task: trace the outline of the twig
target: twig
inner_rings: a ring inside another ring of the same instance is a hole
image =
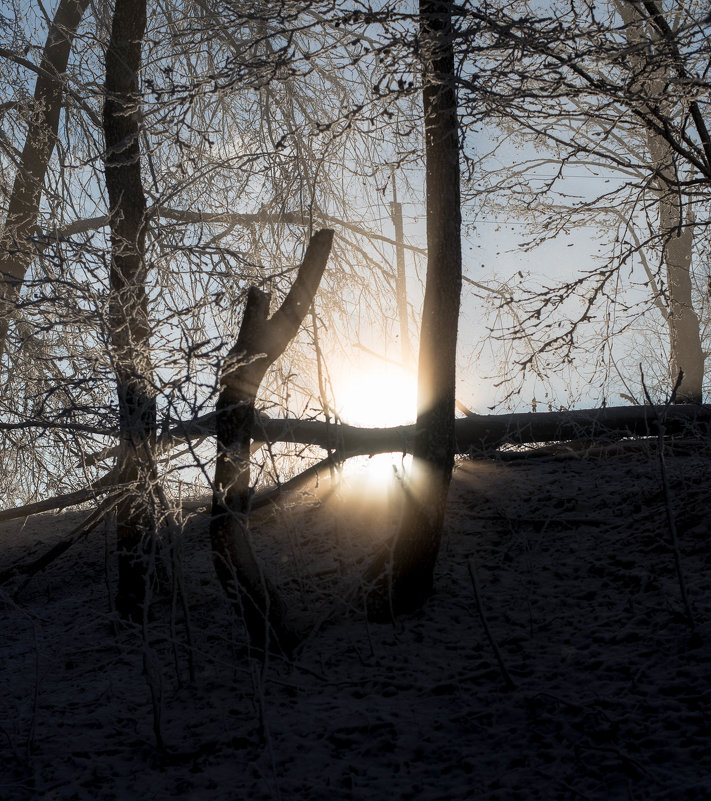
[[[505,665],[498,646],[491,632],[481,600],[476,574],[472,558],[468,563],[468,571],[471,579],[477,610],[485,632],[494,652],[498,664],[507,688],[511,690],[516,689],[517,685],[513,680]]]
[[[142,632],[142,647],[143,669],[148,687],[151,700],[153,730],[157,752],[161,755],[166,753],[165,743],[162,732],[163,690],[162,674],[157,656],[149,641],[146,617],[144,613]]]
[[[153,487],[165,518],[170,535],[171,543],[172,588],[171,599],[171,628],[173,628],[175,617],[175,603],[179,596],[183,613],[188,657],[188,666],[190,682],[195,683],[195,672],[190,611],[183,580],[182,561],[177,551],[181,540],[181,527],[159,478],[158,467],[150,449],[146,448],[146,456],[149,461],[154,478]],[[173,635],[173,649],[176,667],[176,674],[179,684],[180,679],[176,646],[177,638]]]
[[[664,438],[665,430],[664,419],[660,417],[655,407],[653,406],[658,425],[658,452],[661,478],[663,489],[668,527],[671,538],[674,561],[683,605],[692,631],[696,628],[695,620],[688,596],[685,578],[683,571],[675,517],[673,512],[671,494],[666,467]],[[683,379],[684,371],[680,370],[669,401],[665,406],[665,410],[673,402]],[[640,371],[643,390],[647,401],[651,406],[651,399],[646,385],[642,368],[640,363]]]

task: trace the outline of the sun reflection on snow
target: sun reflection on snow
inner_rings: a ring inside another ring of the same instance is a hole
[[[376,542],[386,540],[394,534],[399,521],[410,476],[412,457],[401,453],[383,453],[371,457],[365,456],[351,458],[343,465],[335,491],[330,497],[330,503],[336,504],[341,518],[347,519],[359,536]]]
[[[405,481],[411,464],[412,456],[400,453],[383,453],[370,456],[353,457],[346,462],[343,467],[343,479],[372,493],[383,491],[387,492],[392,486]]]

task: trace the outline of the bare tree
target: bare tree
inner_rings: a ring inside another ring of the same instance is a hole
[[[538,244],[570,233],[578,224],[599,225],[602,254],[597,264],[564,281],[523,283],[523,275],[511,282],[522,284],[499,303],[499,311],[511,310],[515,295],[518,306],[505,335],[520,344],[518,360],[524,370],[547,359],[550,370],[570,362],[574,348],[587,353],[586,364],[605,365],[607,358],[619,369],[612,355],[614,330],[628,331],[634,322],[646,326],[650,310],[660,315],[669,335],[664,384],[669,391],[683,368],[684,382],[677,400],[700,400],[704,355],[697,324],[700,295],[693,288],[692,244],[699,253],[704,247],[709,200],[708,107],[703,90],[709,39],[704,35],[701,4],[671,4],[661,9],[654,3],[620,1],[592,9],[583,3],[553,5],[544,13],[527,2],[503,8],[467,5],[458,25],[458,50],[461,55],[460,98],[467,131],[499,121],[491,160],[505,156],[505,168],[480,180],[488,159],[464,146],[470,181],[465,200],[492,198],[497,213],[529,221],[531,235],[522,245],[528,252]],[[610,181],[596,196],[579,190],[568,176],[577,172],[591,177],[603,173]],[[647,303],[640,304],[638,287],[647,284]],[[645,269],[632,275],[632,263]],[[622,297],[628,286],[632,300]]]
[[[151,374],[158,415],[165,422],[200,413],[214,403],[217,388],[212,380],[221,343],[219,332],[230,329],[241,315],[249,283],[277,292],[288,289],[289,275],[282,266],[315,226],[338,226],[331,269],[324,283],[332,302],[321,305],[317,327],[324,342],[327,330],[343,349],[351,348],[356,321],[360,316],[390,332],[395,276],[390,263],[396,241],[379,230],[380,191],[390,175],[389,160],[402,139],[383,114],[395,107],[372,95],[370,78],[380,56],[367,51],[326,4],[285,2],[276,10],[252,1],[228,7],[205,0],[197,9],[181,4],[150,6],[143,48],[140,142],[146,226],[135,243],[150,271],[150,343],[157,369]],[[107,346],[108,329],[123,330],[116,316],[106,319],[109,298],[107,234],[125,218],[104,204],[100,113],[102,69],[98,56],[106,49],[110,15],[99,13],[86,23],[70,57],[71,88],[45,180],[44,205],[32,233],[32,262],[13,306],[18,338],[0,405],[8,422],[19,424],[2,435],[2,450],[9,463],[23,463],[22,480],[7,481],[18,500],[34,500],[47,491],[66,492],[99,477],[96,461],[87,478],[83,456],[110,444],[121,415],[114,388],[117,349]],[[299,342],[265,378],[258,403],[273,407],[289,396],[278,376],[300,372],[304,398],[317,397],[311,333],[302,330]],[[1,113],[14,148],[23,119],[24,83],[4,84]],[[142,300],[133,297],[135,318],[140,321]],[[362,54],[353,66],[349,50]],[[148,363],[134,374],[152,373]]]
[[[666,270],[667,300],[666,319],[669,330],[671,386],[681,377],[675,397],[678,402],[701,402],[705,359],[700,336],[700,325],[692,295],[692,281],[691,268],[695,218],[693,198],[681,190],[679,157],[666,137],[647,124],[646,137],[654,179],[652,188],[659,201],[658,234]],[[628,0],[618,0],[616,5],[625,25],[625,33],[633,49],[631,57],[637,64],[637,71],[647,103],[652,103],[667,116],[674,116],[675,99],[667,98],[667,87],[674,82],[673,72],[679,70],[678,58],[662,59],[655,73],[653,54],[664,47],[665,40],[674,40],[675,34],[657,7],[650,2],[639,8]],[[690,112],[700,124],[699,135],[706,138],[704,115],[693,100]]]

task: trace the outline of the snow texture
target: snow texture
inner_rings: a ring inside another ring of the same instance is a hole
[[[666,454],[669,491],[665,493],[654,445],[631,443],[611,452],[458,462],[436,578],[436,593],[422,612],[387,625],[367,625],[359,579],[375,546],[397,525],[397,496],[371,504],[367,485],[331,488],[328,481],[253,517],[254,541],[264,565],[282,588],[298,621],[314,628],[293,660],[251,658],[242,625],[225,603],[211,564],[205,507],[193,503],[180,536],[164,543],[157,560],[162,581],[147,625],[113,634],[111,532],[100,527],[17,592],[19,577],[0,590],[0,799],[139,801],[174,799],[225,801],[366,799],[435,801],[444,799],[686,801],[711,799],[711,616],[709,522],[711,457],[705,444]],[[88,514],[74,511],[0,525],[0,569],[41,553]],[[678,532],[681,564],[696,627],[686,618],[672,546],[668,508]],[[476,573],[481,608],[516,688],[507,689],[476,601],[469,567]],[[182,567],[189,622],[175,588],[176,563]],[[157,729],[166,747],[156,748]]]

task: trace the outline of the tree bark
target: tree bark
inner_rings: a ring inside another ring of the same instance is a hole
[[[331,248],[333,231],[325,229],[312,237],[292,288],[278,311],[269,319],[270,295],[254,287],[249,290],[244,316],[237,341],[225,360],[221,376],[216,418],[217,458],[214,483],[210,532],[214,563],[218,577],[230,601],[244,620],[251,645],[256,648],[288,652],[295,645],[297,636],[287,622],[286,608],[276,588],[262,570],[252,547],[248,526],[251,495],[250,476],[250,450],[257,392],[267,369],[281,354],[295,335],[316,294]]]
[[[633,406],[537,413],[516,413],[501,415],[477,415],[454,421],[455,453],[492,456],[500,447],[533,443],[576,441],[608,441],[633,436],[645,437],[658,435],[660,419],[668,436],[693,436],[706,431],[711,421],[711,405],[688,404],[680,406]],[[335,457],[341,459],[359,455],[372,455],[385,452],[418,453],[417,441],[425,435],[416,425],[381,428],[362,428],[348,425],[328,426],[322,421],[265,419],[259,421],[260,435],[270,440],[310,444],[333,449],[334,438],[338,445],[334,452]]]
[[[439,550],[446,502],[453,464],[455,445],[454,423],[457,334],[462,277],[459,148],[452,23],[452,2],[448,0],[420,0],[420,37],[422,61],[425,145],[428,261],[420,340],[418,371],[418,413],[409,499],[392,550],[379,555],[367,572],[373,586],[367,601],[369,618],[379,621],[421,607],[432,592],[434,567]]]
[[[670,345],[670,385],[675,386],[681,372],[682,376],[675,397],[675,403],[701,403],[705,360],[701,340],[699,319],[693,304],[691,272],[693,241],[693,216],[689,210],[686,215],[682,199],[674,186],[674,156],[666,142],[649,131],[648,136],[649,149],[659,175],[658,184],[659,233],[662,240],[662,252],[666,273],[668,297],[667,321]]]
[[[106,150],[105,157],[105,177],[109,200],[112,254],[110,272],[109,320],[112,354],[117,381],[119,413],[120,452],[117,458],[120,483],[133,484],[138,488],[117,506],[117,544],[119,573],[116,606],[121,617],[138,620],[144,612],[146,577],[143,548],[155,529],[150,498],[152,451],[155,443],[156,409],[150,350],[150,331],[146,285],[147,269],[145,257],[146,203],[141,177],[139,137],[140,131],[140,106],[139,73],[141,62],[141,47],[146,25],[146,0],[116,0],[110,40],[106,56],[106,95],[103,114]]]
[[[8,329],[14,304],[20,292],[27,270],[35,252],[31,238],[37,224],[40,203],[47,169],[57,138],[64,87],[64,77],[74,36],[90,0],[61,0],[49,30],[40,65],[23,149],[9,202],[7,215],[0,239],[0,360],[5,352]]]

